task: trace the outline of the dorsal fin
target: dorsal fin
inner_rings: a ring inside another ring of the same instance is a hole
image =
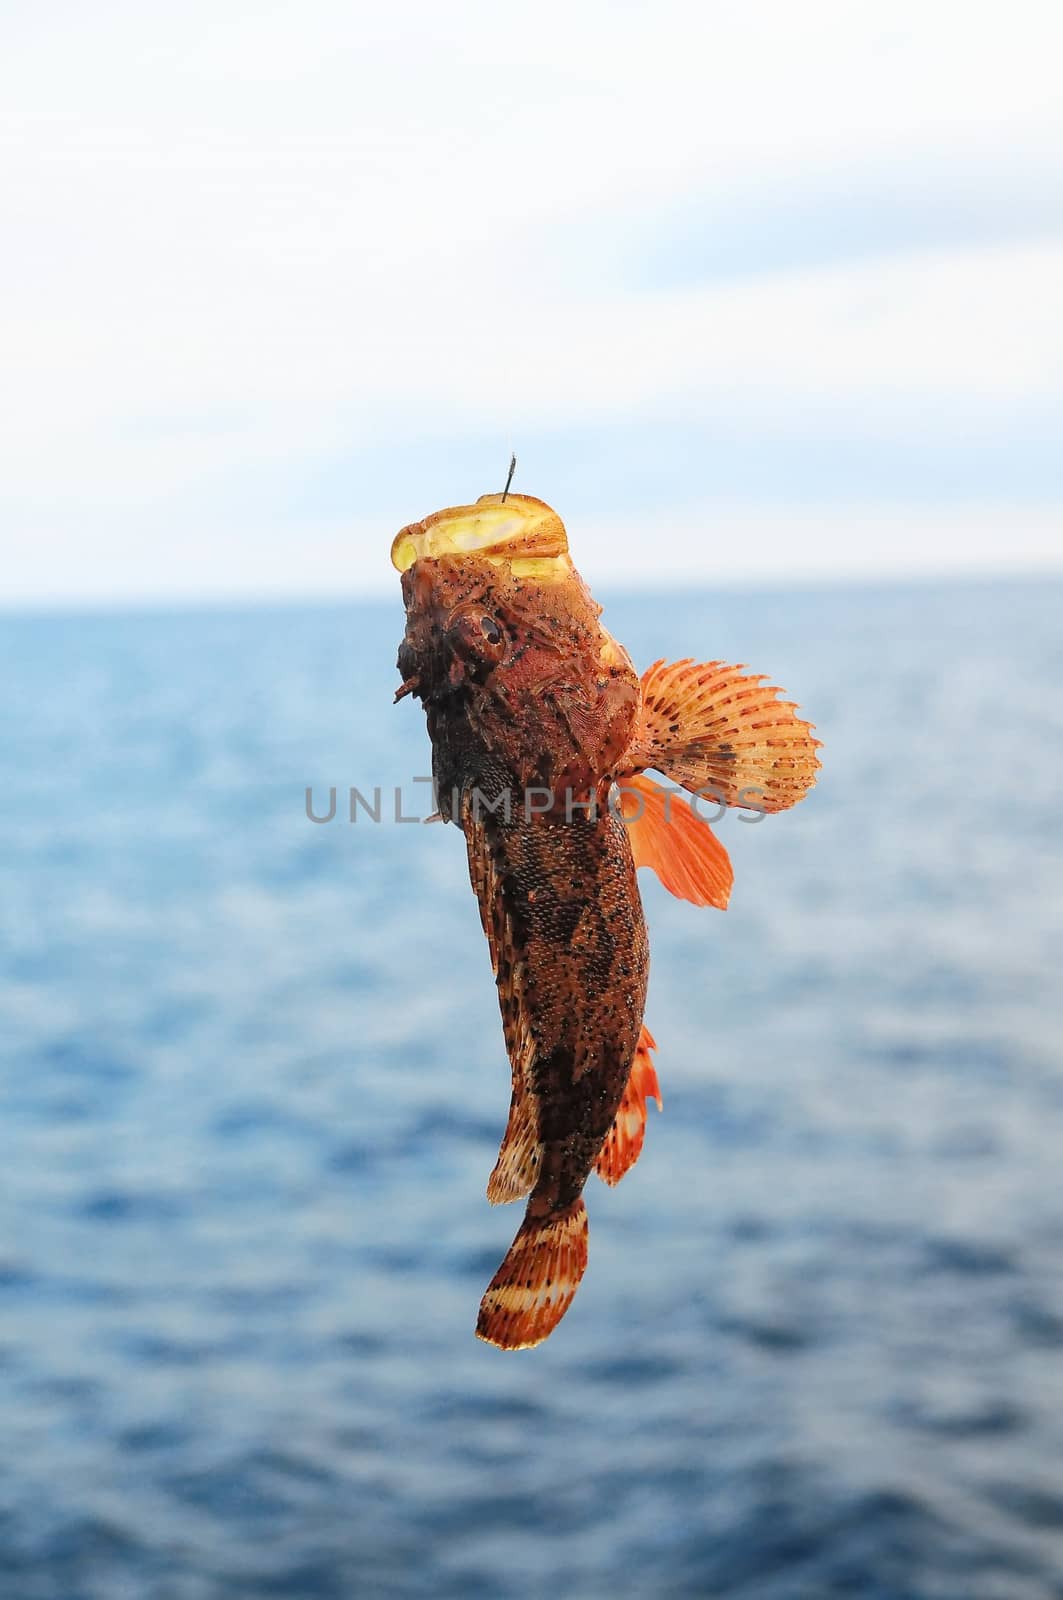
[[[509,1117],[496,1164],[488,1182],[487,1197],[493,1203],[503,1203],[524,1197],[533,1189],[543,1154],[539,1139],[537,1105],[528,1085],[534,1045],[525,993],[525,974],[506,906],[492,842],[492,818],[464,796],[460,818],[466,838],[471,882],[476,894],[498,989],[505,1041],[511,1067],[512,1089]]]

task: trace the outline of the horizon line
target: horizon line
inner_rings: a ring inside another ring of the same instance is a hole
[[[772,594],[796,592],[930,588],[943,586],[986,587],[995,584],[1063,583],[1063,560],[1060,564],[980,565],[918,569],[906,568],[809,574],[720,576],[669,574],[667,578],[634,575],[594,584],[597,596],[619,601],[671,594]],[[91,596],[68,595],[11,597],[0,596],[0,621],[202,612],[218,613],[294,609],[333,610],[362,605],[378,606],[401,601],[397,581],[394,588],[374,585],[338,593],[336,589],[283,592],[275,589],[208,590],[171,593],[148,591],[138,593]]]

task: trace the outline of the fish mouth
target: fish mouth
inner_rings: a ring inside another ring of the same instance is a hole
[[[545,503],[531,496],[490,494],[481,497],[475,504],[444,509],[399,531],[391,547],[391,562],[400,573],[407,571],[418,559],[471,554],[497,564],[507,563],[515,576],[525,576],[554,582],[571,574],[566,531],[560,517]]]

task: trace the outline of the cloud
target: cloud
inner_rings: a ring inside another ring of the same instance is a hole
[[[398,524],[448,496],[478,493],[512,441],[540,470],[529,491],[558,480],[572,503],[620,516],[635,496],[675,506],[675,437],[689,442],[691,479],[717,457],[717,482],[681,496],[746,507],[844,500],[865,507],[967,505],[984,492],[1000,507],[1063,504],[1050,441],[1063,418],[1063,242],[1058,225],[1063,124],[1054,66],[1062,26],[1054,5],[1017,5],[1006,18],[953,4],[621,5],[361,9],[329,4],[215,9],[196,2],[164,17],[132,5],[70,9],[63,29],[22,15],[1,68],[9,248],[0,264],[0,343],[5,355],[3,518],[22,548],[8,568],[20,593],[46,593],[65,569],[105,592],[230,584],[244,561],[249,588],[267,536],[278,583],[303,581],[297,551],[310,526]],[[326,584],[361,581],[330,534],[320,536]],[[225,544],[215,557],[190,530],[208,528]],[[576,451],[597,468],[593,485],[579,477]]]

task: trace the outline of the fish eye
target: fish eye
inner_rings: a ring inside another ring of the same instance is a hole
[[[501,658],[505,644],[504,632],[496,618],[490,614],[473,608],[460,612],[452,618],[448,631],[453,648],[467,658],[485,660],[493,662]]]

